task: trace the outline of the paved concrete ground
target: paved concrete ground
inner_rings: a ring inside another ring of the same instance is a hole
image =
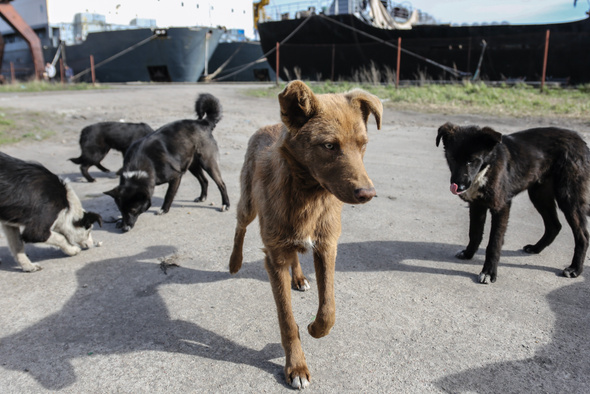
[[[140,217],[134,230],[122,235],[112,222],[94,230],[94,238],[105,244],[70,258],[58,250],[38,245],[26,246],[31,259],[45,267],[41,272],[23,274],[10,255],[3,234],[0,239],[0,393],[16,393],[57,391],[69,393],[208,392],[288,392],[282,371],[284,361],[274,303],[263,263],[257,223],[252,224],[246,237],[244,266],[237,276],[229,276],[227,267],[232,243],[239,189],[238,180],[247,140],[258,127],[279,121],[278,101],[273,98],[252,98],[243,93],[252,85],[181,85],[128,85],[93,91],[0,95],[0,107],[40,112],[57,134],[48,140],[1,147],[2,151],[21,158],[38,160],[57,173],[70,178],[86,209],[98,211],[106,220],[119,214],[111,198],[101,193],[117,185],[117,178],[96,172],[97,182],[89,185],[67,158],[78,156],[77,139],[82,126],[103,120],[145,121],[155,127],[176,119],[193,117],[193,102],[200,91],[216,94],[224,106],[224,117],[215,132],[221,151],[221,167],[232,204],[228,213],[219,212],[221,198],[212,180],[207,204],[191,202],[200,192],[196,179],[186,175],[169,215],[154,216],[161,204],[166,186],[158,186],[151,210]],[[313,319],[318,303],[311,257],[303,256],[302,265],[313,287],[308,293],[293,292],[293,304],[312,378],[309,391],[323,393],[362,392],[413,393],[459,392],[464,393],[577,393],[590,391],[590,290],[586,278],[568,279],[559,275],[573,255],[573,238],[566,224],[554,244],[537,256],[525,255],[520,248],[542,236],[542,222],[525,195],[515,199],[496,284],[481,285],[475,281],[483,263],[483,247],[472,261],[459,261],[452,256],[467,243],[467,206],[448,191],[449,172],[441,148],[435,148],[436,128],[446,121],[486,124],[505,132],[551,123],[541,119],[515,119],[403,112],[387,106],[382,131],[377,131],[371,118],[369,145],[365,163],[379,196],[364,206],[345,206],[336,273],[337,323],[329,336],[316,341],[303,328]],[[111,153],[103,163],[115,171],[121,163],[121,154]],[[178,263],[165,272],[159,267],[162,261]],[[577,129],[588,134],[590,126],[581,124]]]

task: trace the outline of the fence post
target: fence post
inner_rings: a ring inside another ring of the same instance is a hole
[[[400,64],[401,56],[401,37],[398,37],[397,50],[397,56],[396,75],[396,80],[395,82],[396,90],[399,86]]]
[[[276,84],[278,87],[279,83],[279,69],[280,65],[279,58],[279,52],[280,46],[279,42],[276,42]]]
[[[94,87],[95,85],[95,74],[94,63],[94,59],[93,55],[90,55],[91,73],[92,83]]]
[[[545,83],[546,73],[548,54],[548,49],[549,43],[550,31],[549,28],[546,32],[545,47],[544,52],[544,56],[542,72],[541,87],[541,92],[543,91]]]
[[[12,62],[10,62],[11,81],[11,83],[15,83],[16,81],[15,74],[14,63]]]

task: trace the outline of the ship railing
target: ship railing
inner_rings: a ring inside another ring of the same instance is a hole
[[[270,6],[266,6],[266,14],[270,21],[276,21],[284,19],[295,19],[299,17],[303,18],[309,15],[309,13],[325,13],[328,9],[332,1],[320,0],[314,1],[302,1]]]

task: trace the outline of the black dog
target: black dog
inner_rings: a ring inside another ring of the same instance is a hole
[[[6,236],[10,251],[25,272],[33,272],[41,269],[40,265],[31,263],[25,253],[24,242],[31,243],[43,242],[59,247],[68,255],[78,254],[81,249],[93,246],[91,228],[94,222],[103,223],[99,214],[85,211],[74,191],[68,183],[63,181],[40,164],[22,161],[0,152],[0,221]]]
[[[94,165],[104,172],[111,172],[100,164],[111,148],[124,154],[131,144],[135,141],[155,131],[148,125],[144,123],[106,122],[102,122],[87,126],[81,132],[79,143],[81,148],[81,156],[69,159],[76,164],[79,164],[82,175],[90,182],[96,181],[88,172],[89,167]]]
[[[159,214],[163,214],[168,212],[180,184],[181,178],[188,169],[198,179],[201,187],[201,195],[195,201],[206,201],[208,182],[203,173],[203,169],[213,178],[222,195],[222,211],[228,210],[230,204],[225,185],[222,179],[218,163],[219,152],[217,144],[211,133],[221,118],[221,106],[217,98],[209,94],[201,94],[195,104],[198,120],[181,120],[170,123],[162,127],[155,132],[133,143],[125,154],[123,171],[120,177],[120,184],[115,188],[104,193],[113,197],[122,215],[122,230],[127,231],[133,227],[139,215],[150,208],[152,196],[156,185],[168,183],[168,187],[162,207]]]
[[[504,235],[507,227],[512,197],[527,189],[531,201],[543,218],[545,229],[544,234],[536,244],[523,246],[526,253],[539,253],[554,241],[561,228],[556,209],[555,202],[563,212],[573,232],[575,243],[573,262],[562,273],[567,277],[576,277],[581,274],[589,240],[586,217],[589,213],[590,151],[584,141],[576,132],[552,127],[531,129],[504,136],[488,127],[480,128],[476,126],[461,127],[448,123],[439,128],[436,143],[437,147],[442,139],[448,164],[451,171],[451,192],[469,203],[470,213],[469,245],[455,256],[461,259],[471,259],[481,243],[487,210],[491,212],[492,222],[490,238],[486,251],[485,262],[478,279],[480,283],[495,282]]]

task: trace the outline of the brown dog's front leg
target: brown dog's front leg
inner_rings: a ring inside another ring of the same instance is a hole
[[[298,328],[293,315],[291,301],[291,278],[289,272],[289,268],[292,263],[292,259],[296,256],[296,252],[281,252],[266,250],[267,255],[265,259],[265,266],[267,270],[276,304],[281,334],[282,345],[284,349],[286,358],[286,362],[284,370],[286,380],[292,387],[300,389],[309,386],[310,374],[302,348]]]
[[[328,335],[335,322],[335,307],[334,284],[335,261],[336,255],[336,246],[331,246],[323,250],[316,247],[314,251],[314,263],[318,288],[319,306],[315,320],[308,326],[308,332],[315,338],[319,338]]]

